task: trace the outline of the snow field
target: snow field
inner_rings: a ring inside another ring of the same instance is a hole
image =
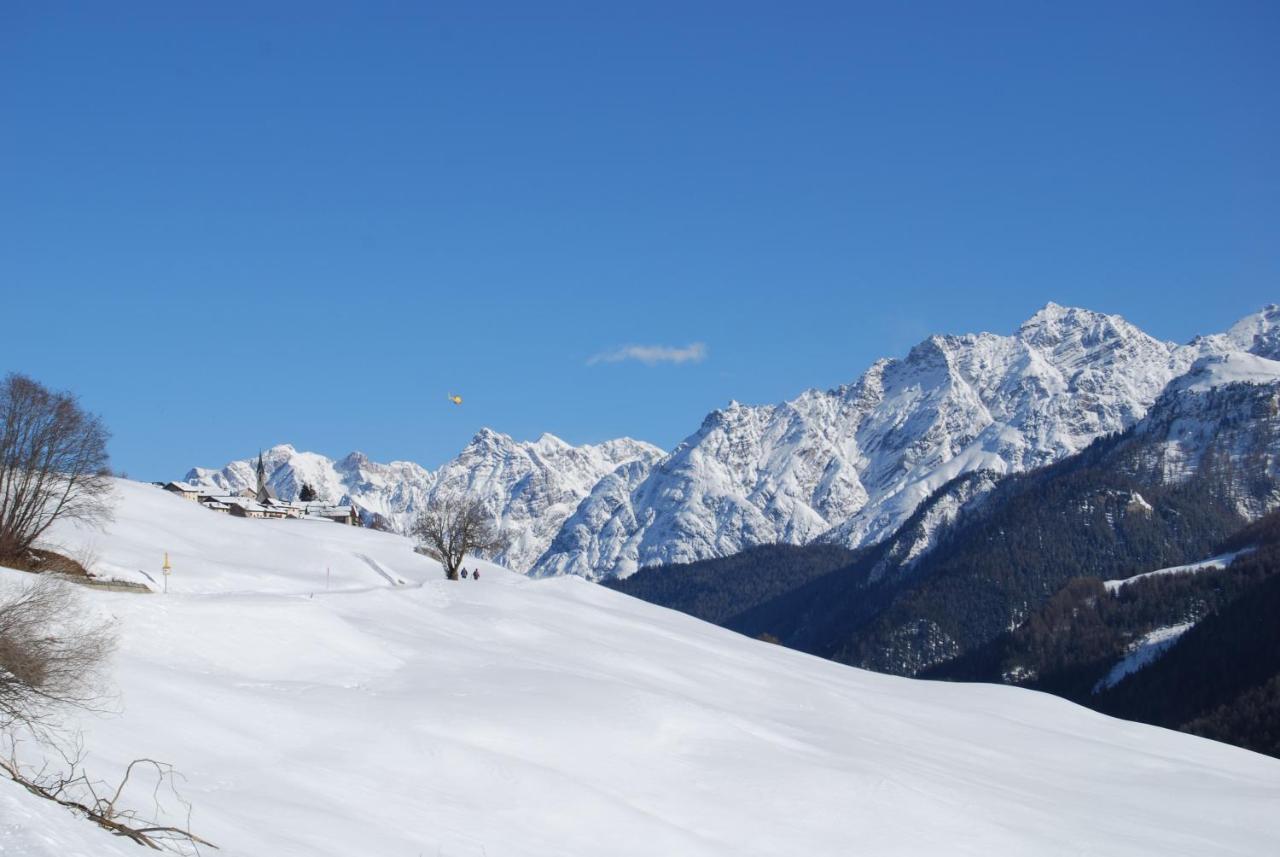
[[[143,485],[120,483],[118,519],[103,533],[62,530],[63,546],[92,538],[101,563],[128,570],[168,541],[176,570],[169,595],[85,590],[90,608],[117,623],[121,639],[114,666],[115,715],[78,717],[94,770],[110,779],[137,755],[169,760],[182,772],[194,830],[232,854],[276,857],[340,855],[735,855],[1265,855],[1280,841],[1280,761],[1186,735],[1108,718],[1052,697],[1010,687],[922,682],[855,670],[744,637],[572,577],[537,581],[487,566],[480,581],[451,582],[400,538],[327,523],[231,520]],[[0,782],[0,854],[48,855],[141,853]],[[318,561],[331,561],[341,585],[328,592],[314,588]],[[392,586],[358,557],[370,556],[407,584]],[[21,586],[27,576],[3,571],[0,587]]]

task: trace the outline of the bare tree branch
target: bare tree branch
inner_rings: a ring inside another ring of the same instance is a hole
[[[91,777],[84,766],[85,751],[78,737],[72,749],[58,748],[64,766],[52,769],[47,762],[37,768],[21,764],[17,759],[17,741],[10,736],[9,752],[0,761],[0,770],[33,794],[61,805],[81,815],[109,832],[154,850],[187,855],[199,855],[201,845],[216,850],[217,846],[190,831],[190,805],[178,792],[174,782],[180,776],[170,764],[150,759],[136,759],[129,764],[119,784],[113,789],[105,782]],[[121,796],[136,768],[146,768],[155,777],[154,790],[155,806],[151,816],[144,816],[139,811],[120,807]],[[157,819],[164,813],[158,796],[164,788],[186,808],[187,828],[162,824]],[[110,798],[103,796],[109,790]]]

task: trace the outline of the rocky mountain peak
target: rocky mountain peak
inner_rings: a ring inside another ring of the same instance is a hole
[[[1049,303],[1008,336],[986,333],[928,337],[900,359],[881,358],[855,381],[828,391],[810,390],[777,405],[748,405],[735,400],[712,412],[670,454],[629,437],[576,447],[549,433],[527,443],[488,428],[479,430],[456,459],[431,472],[409,462],[379,464],[355,453],[338,463],[284,444],[269,451],[272,487],[284,498],[305,480],[329,500],[347,494],[361,507],[402,523],[442,493],[463,491],[476,495],[517,540],[500,561],[542,575],[571,573],[591,577],[626,575],[643,565],[720,557],[764,542],[801,543],[822,539],[856,547],[891,536],[937,488],[966,473],[1004,474],[1040,466],[1077,452],[1102,435],[1127,429],[1144,418],[1171,380],[1183,378],[1175,391],[1271,376],[1280,353],[1280,308],[1272,304],[1223,332],[1181,346],[1156,339],[1118,316]],[[194,469],[187,479],[229,486],[252,486],[254,456],[216,471]]]
[[[1280,305],[1270,304],[1261,310],[1242,319],[1227,331],[1226,336],[1231,342],[1243,350],[1259,356],[1275,360],[1280,358]]]
[[[357,451],[336,462],[320,454],[296,451],[290,444],[280,444],[265,453],[271,488],[283,499],[295,499],[303,484],[310,484],[324,502],[336,502],[345,497],[370,515],[380,515],[402,529],[438,496],[462,492],[475,495],[516,538],[510,550],[494,558],[518,570],[526,570],[550,543],[561,523],[599,480],[624,463],[641,461],[646,468],[663,453],[657,447],[626,438],[594,446],[575,447],[548,433],[533,442],[520,442],[486,427],[477,432],[458,457],[433,472],[411,462],[376,463]],[[216,470],[193,468],[187,479],[231,492],[255,485],[256,454]]]
[[[1043,465],[1080,450],[1101,435],[1125,429],[1140,420],[1168,382],[1188,369],[1197,352],[1151,337],[1121,317],[1049,303],[1010,336],[987,334],[928,337],[900,360],[880,359],[857,381],[824,394],[812,390],[777,405],[750,406],[734,402],[707,415],[700,428],[642,478],[608,484],[566,523],[574,537],[556,540],[534,568],[540,574],[626,575],[642,565],[689,561],[724,555],[765,542],[801,543],[821,538],[856,547],[890,536],[933,491],[955,477],[978,470],[1006,473]]]

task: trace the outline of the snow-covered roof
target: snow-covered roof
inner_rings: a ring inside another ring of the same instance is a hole
[[[235,494],[211,494],[204,495],[207,499],[219,502],[231,504],[232,503],[239,504],[256,502],[251,495]]]
[[[265,514],[288,514],[290,510],[273,504],[271,505],[262,504],[246,498],[230,498],[229,505],[238,507],[247,512],[257,512]]]
[[[204,493],[211,492],[218,489],[211,488],[186,482],[176,481],[170,481],[163,486],[168,490],[176,490],[188,493]]]

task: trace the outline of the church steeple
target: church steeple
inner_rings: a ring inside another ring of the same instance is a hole
[[[272,493],[268,487],[264,459],[262,451],[260,450],[256,471],[257,479],[257,484],[255,498],[258,503],[265,503],[272,498]]]

